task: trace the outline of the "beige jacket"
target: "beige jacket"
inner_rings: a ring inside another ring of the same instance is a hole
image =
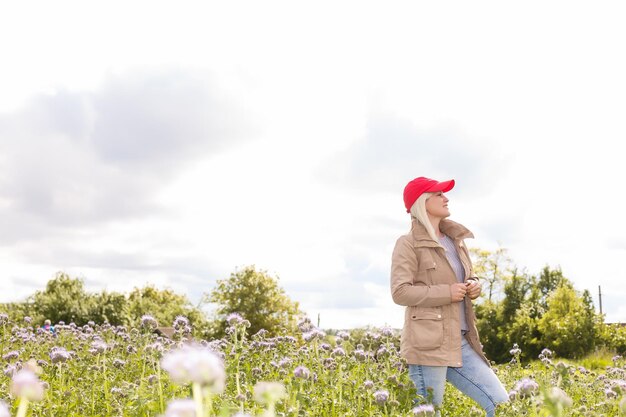
[[[413,219],[411,231],[397,240],[392,256],[391,279],[391,294],[395,303],[406,306],[404,324],[401,337],[401,355],[411,364],[458,367],[462,366],[460,310],[462,303],[451,303],[450,285],[457,282],[456,276],[445,254],[445,249],[430,237],[423,225]],[[465,270],[466,281],[474,277],[469,253],[462,239],[475,237],[466,227],[445,218],[440,224],[440,230],[454,241]],[[473,349],[489,364],[483,353],[475,323],[475,316],[471,301],[466,297],[466,318],[469,329],[466,338]]]

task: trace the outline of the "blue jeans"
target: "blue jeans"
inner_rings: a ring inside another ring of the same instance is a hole
[[[464,337],[462,337],[462,355],[463,367],[457,367],[415,365],[409,364],[409,375],[417,389],[417,393],[428,400],[429,396],[427,388],[432,388],[432,403],[436,406],[440,407],[443,401],[446,380],[478,403],[487,413],[487,417],[495,417],[495,408],[498,403],[509,401],[507,392],[493,371],[472,348]]]

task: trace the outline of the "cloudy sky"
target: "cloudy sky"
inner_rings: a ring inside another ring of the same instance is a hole
[[[179,291],[195,301],[238,268],[252,264],[279,277],[281,286],[323,327],[402,325],[402,308],[393,304],[389,292],[390,255],[397,237],[408,231],[409,219],[403,207],[402,188],[417,175],[458,181],[449,195],[452,218],[468,226],[476,236],[468,245],[492,250],[502,245],[518,267],[535,274],[544,266],[560,267],[579,290],[590,289],[597,303],[598,285],[602,286],[604,310],[609,321],[626,321],[626,264],[626,201],[622,186],[626,171],[621,143],[626,137],[626,54],[626,9],[622,2],[362,2],[161,2],[155,0],[126,2],[16,2],[0,6],[0,279],[0,302],[20,300],[39,289],[60,270],[84,279],[89,290],[127,291],[150,283]]]

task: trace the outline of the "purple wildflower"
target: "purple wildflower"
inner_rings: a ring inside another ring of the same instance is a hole
[[[323,339],[326,335],[326,333],[316,328],[304,334],[303,335],[304,340],[308,342],[317,339]]]
[[[393,335],[393,329],[389,327],[383,327],[381,330],[381,335],[384,337],[392,337]]]
[[[513,350],[512,348],[509,353],[513,356],[519,356],[521,353],[522,352],[517,343],[516,342],[513,346]]]
[[[341,347],[337,347],[332,351],[332,355],[335,356],[344,356],[346,355],[345,351]]]
[[[517,391],[520,395],[520,396],[524,397],[532,395],[538,391],[539,385],[533,380],[529,378],[524,378],[517,383],[515,387],[515,391]]]
[[[94,340],[91,345],[91,349],[88,351],[94,354],[100,354],[104,353],[107,349],[108,347],[106,343],[104,341],[100,340]]]
[[[240,324],[244,322],[244,318],[238,313],[234,312],[236,313],[230,313],[226,318],[226,320],[231,326]]]
[[[305,379],[309,379],[311,375],[310,370],[304,366],[298,366],[294,371],[294,375],[296,378]]]
[[[11,393],[17,397],[22,397],[26,398],[30,401],[36,402],[42,400],[44,395],[44,388],[41,382],[38,378],[35,373],[27,369],[22,369],[13,376],[11,383]]]
[[[10,414],[9,409],[6,403],[2,401],[0,401],[0,417],[11,417]]]
[[[151,315],[146,314],[141,317],[141,327],[142,327],[149,330],[153,330],[157,328],[158,326],[158,321]]]
[[[378,404],[383,404],[388,400],[389,396],[389,392],[386,390],[379,390],[373,393],[375,400]]]
[[[365,351],[361,349],[357,349],[353,351],[353,353],[354,357],[358,360],[361,361],[365,360],[367,357],[367,355]]]
[[[19,352],[17,351],[11,351],[9,352],[3,356],[3,359],[7,361],[14,360],[12,359],[17,359],[19,356]]]
[[[215,393],[220,393],[223,391],[226,377],[225,373],[224,364],[220,357],[214,352],[202,346],[196,345],[184,345],[183,347],[169,352],[165,354],[162,360],[162,367],[169,373],[172,380],[180,384],[185,384],[190,382],[194,382],[206,387]]]
[[[366,380],[363,384],[364,388],[367,390],[373,389],[374,385],[373,381],[369,380]]]
[[[59,363],[63,363],[70,359],[71,359],[71,355],[65,348],[61,347],[53,347],[49,355],[52,363],[55,364]]]
[[[119,368],[123,368],[125,366],[126,362],[123,360],[116,358],[113,362],[113,366],[119,369]]]
[[[255,399],[258,403],[263,404],[273,404],[279,400],[285,398],[287,395],[285,387],[282,383],[276,382],[258,382],[253,389]]]
[[[196,406],[194,401],[190,399],[184,399],[182,400],[174,400],[169,403],[166,410],[164,417],[196,417]]]
[[[431,404],[423,404],[413,408],[412,412],[414,416],[418,416],[431,417],[435,415],[435,410],[433,405]]]
[[[304,333],[310,332],[314,327],[309,318],[303,318],[300,322],[299,320],[298,326],[299,330]]]
[[[189,321],[187,317],[181,315],[177,315],[173,323],[173,327],[176,329],[181,329],[189,325]]]
[[[349,340],[350,339],[350,335],[348,332],[344,331],[339,331],[336,336],[339,339]]]

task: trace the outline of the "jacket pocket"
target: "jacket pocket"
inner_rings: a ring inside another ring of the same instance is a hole
[[[412,344],[415,348],[424,350],[435,349],[439,347],[443,344],[444,328],[443,323],[443,316],[441,307],[427,308],[413,307],[409,317],[411,325],[411,338]]]
[[[433,275],[436,268],[436,264],[430,255],[425,257],[419,261],[417,274],[416,279],[416,283],[420,282],[424,283],[428,285],[433,285]]]

